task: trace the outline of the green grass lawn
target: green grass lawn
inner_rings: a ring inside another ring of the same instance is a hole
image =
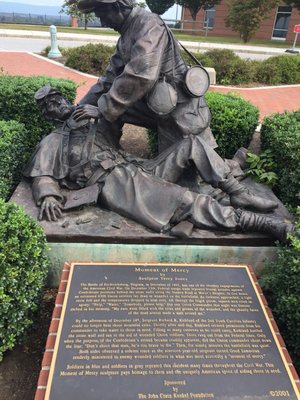
[[[261,40],[253,39],[249,41],[246,45],[240,38],[227,37],[213,36],[195,35],[180,33],[175,32],[175,36],[180,40],[193,41],[212,43],[234,44],[238,44],[248,46],[264,46],[278,48],[285,48],[291,45],[286,42],[266,40]]]
[[[75,28],[64,26],[57,26],[58,33],[59,32],[73,33],[82,34],[96,34],[119,35],[118,33],[111,29],[91,28],[84,30],[84,28]],[[39,25],[35,25],[13,24],[6,24],[0,23],[0,29],[13,29],[17,30],[40,31],[49,31],[49,26]]]
[[[214,43],[237,44],[244,44],[242,40],[238,38],[214,36],[205,36],[204,33],[201,35],[193,35],[175,31],[175,36],[180,40],[203,42]],[[89,28],[85,31],[84,28],[75,28],[63,26],[57,26],[58,32],[87,34],[102,35],[104,34],[109,35],[119,35],[118,33],[110,29],[93,28]],[[0,24],[0,29],[14,29],[18,30],[41,31],[49,31],[49,27],[41,25],[34,25],[12,24]],[[286,48],[289,44],[285,42],[266,40],[251,40],[245,45],[265,46],[277,48]]]

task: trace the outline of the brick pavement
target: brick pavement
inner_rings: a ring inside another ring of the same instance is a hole
[[[12,75],[31,76],[44,75],[52,77],[71,79],[78,85],[76,102],[87,92],[89,87],[97,81],[96,77],[76,71],[66,67],[59,63],[41,56],[32,53],[24,52],[4,52],[0,51],[0,68],[2,67],[5,73]]]
[[[8,52],[0,51],[0,65],[4,70],[4,72],[13,75],[31,76],[34,75],[47,75],[52,77],[65,78],[75,81],[79,86],[77,90],[77,101],[86,93],[88,89],[97,79],[96,77],[67,68],[56,62],[32,53],[22,52]],[[291,85],[289,86],[266,87],[252,88],[242,88],[230,87],[212,86],[211,90],[223,93],[234,92],[238,94],[258,107],[260,111],[260,119],[275,112],[291,111],[300,109],[300,85]]]
[[[246,100],[257,106],[260,112],[260,121],[266,116],[277,112],[292,111],[300,109],[300,85],[275,86],[269,87],[246,88],[228,87],[222,87],[217,85],[215,86],[211,86],[211,90],[223,93],[233,92],[241,96]]]

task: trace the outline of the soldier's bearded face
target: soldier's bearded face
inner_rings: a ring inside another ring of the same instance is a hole
[[[71,116],[73,110],[72,106],[67,99],[57,94],[52,96],[51,96],[47,99],[46,104],[46,113],[48,118],[61,120],[63,121],[70,117],[70,114]]]
[[[110,4],[110,3],[106,4],[102,3],[101,6],[97,7],[95,10],[95,15],[99,18],[100,18],[102,26],[110,27],[111,28],[117,31],[119,31],[123,23],[125,18],[121,11],[117,8],[115,3]]]

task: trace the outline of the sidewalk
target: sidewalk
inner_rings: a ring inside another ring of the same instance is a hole
[[[0,68],[2,67],[5,73],[10,75],[31,76],[44,75],[52,77],[69,79],[74,81],[78,85],[76,103],[80,99],[97,80],[97,77],[79,72],[64,66],[60,63],[46,58],[33,53],[23,52],[25,53],[17,52],[0,52]]]
[[[248,53],[252,53],[274,55],[285,54],[285,48],[277,48],[262,46],[257,46],[238,44],[227,44],[211,43],[188,41],[181,41],[182,44],[190,50],[195,52],[208,50],[216,48],[229,49],[241,53],[245,52]],[[59,32],[59,26],[58,28],[57,37],[58,41],[63,40],[81,41],[95,43],[95,42],[110,45],[115,45],[119,35],[102,35],[83,34]],[[12,37],[35,38],[50,39],[50,33],[43,31],[34,31],[7,29],[0,29],[0,37]],[[292,46],[287,45],[287,49]],[[300,50],[298,47],[297,50]]]
[[[97,77],[79,72],[66,67],[59,63],[32,53],[10,52],[0,52],[0,68],[2,67],[5,73],[12,75],[32,76],[35,75],[45,75],[53,77],[71,79],[79,85],[77,92],[76,102],[88,91],[89,87],[97,81]],[[234,92],[258,107],[260,112],[260,121],[267,115],[277,112],[292,111],[300,109],[300,85],[280,86],[270,87],[248,88],[225,87],[216,85],[211,87],[210,90],[223,93]]]

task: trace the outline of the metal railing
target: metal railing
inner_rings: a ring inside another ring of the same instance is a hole
[[[20,24],[39,25],[45,25],[70,26],[70,17],[65,15],[41,15],[28,13],[12,13],[0,12],[0,23]]]
[[[207,37],[208,31],[209,31],[213,29],[213,27],[208,26],[208,24],[206,21],[202,20],[192,21],[194,20],[183,20],[167,19],[163,19],[166,23],[172,30],[190,33],[204,32]],[[186,27],[186,25],[192,26],[190,28]]]
[[[70,16],[62,14],[63,15],[42,15],[27,13],[12,13],[0,12],[0,23],[15,24],[42,25],[70,26]],[[200,33],[204,32],[207,36],[208,31],[212,29],[211,27],[208,27],[204,20],[200,20],[196,21],[188,20],[165,19],[166,24],[174,31],[180,31],[190,33]],[[102,27],[99,19],[88,21],[87,27]],[[78,27],[84,27],[84,21],[78,20]],[[186,27],[187,23],[190,27]]]

